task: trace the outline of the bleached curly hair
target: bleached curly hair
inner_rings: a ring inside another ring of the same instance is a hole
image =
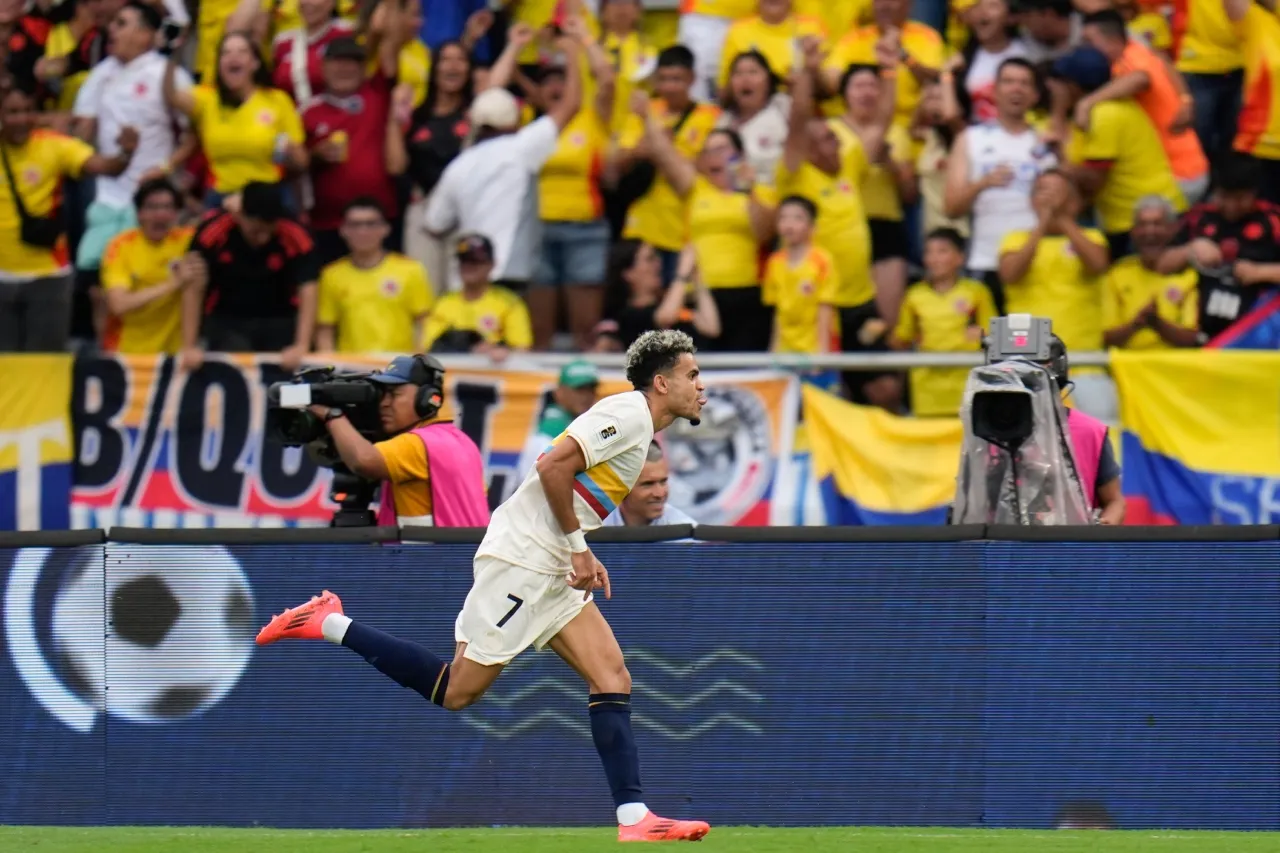
[[[636,390],[646,390],[651,386],[655,376],[673,369],[683,354],[695,355],[696,349],[693,340],[687,333],[675,330],[649,330],[635,340],[627,350],[625,363],[626,377]]]

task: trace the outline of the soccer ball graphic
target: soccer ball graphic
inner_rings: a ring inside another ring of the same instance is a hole
[[[136,546],[126,555],[108,553],[105,585],[99,565],[84,566],[68,579],[53,604],[52,639],[65,686],[94,707],[112,716],[140,723],[164,723],[186,718],[210,709],[236,685],[252,654],[254,632],[252,591],[242,568],[223,547]]]

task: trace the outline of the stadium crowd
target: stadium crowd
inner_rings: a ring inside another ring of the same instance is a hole
[[[705,350],[796,353],[973,350],[997,311],[1047,315],[1071,351],[1202,346],[1250,321],[1280,283],[1280,104],[1280,18],[1270,0],[952,0],[942,31],[912,18],[910,0],[684,0],[678,11],[646,11],[641,0],[202,0],[0,0],[0,351],[61,351],[73,346],[176,355],[193,370],[208,350],[279,352],[287,368],[321,352],[479,352],[498,362],[524,350],[618,351],[648,328],[685,327]],[[899,373],[844,373],[841,389],[854,400],[923,416],[956,413],[964,371],[921,368]],[[1114,392],[1104,370],[1072,370],[1078,406],[1114,422]]]

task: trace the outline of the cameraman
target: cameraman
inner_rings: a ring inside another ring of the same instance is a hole
[[[447,418],[439,416],[444,390],[444,366],[429,354],[396,357],[386,370],[373,374],[369,380],[385,387],[379,405],[382,429],[393,438],[373,444],[364,438],[339,409],[314,404],[309,410],[323,420],[343,463],[358,477],[383,482],[377,525],[462,527],[485,526],[490,522],[483,463],[478,447]]]
[[[1120,469],[1111,443],[1108,427],[1102,422],[1076,408],[1067,408],[1068,419],[1067,429],[1081,484],[1090,509],[1100,511],[1099,523],[1106,525],[1119,525],[1124,521],[1125,501],[1121,492]],[[1070,384],[1066,346],[1056,334],[1050,338],[1050,360],[1041,364],[1053,375],[1059,389],[1064,393]]]

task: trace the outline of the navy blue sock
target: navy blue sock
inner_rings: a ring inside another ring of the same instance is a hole
[[[642,802],[638,753],[631,726],[630,694],[593,694],[587,697],[593,740],[603,765],[616,806]]]
[[[435,704],[443,706],[449,678],[449,664],[419,645],[400,639],[353,620],[348,627],[341,644],[351,649],[380,671],[404,687],[414,690]]]

